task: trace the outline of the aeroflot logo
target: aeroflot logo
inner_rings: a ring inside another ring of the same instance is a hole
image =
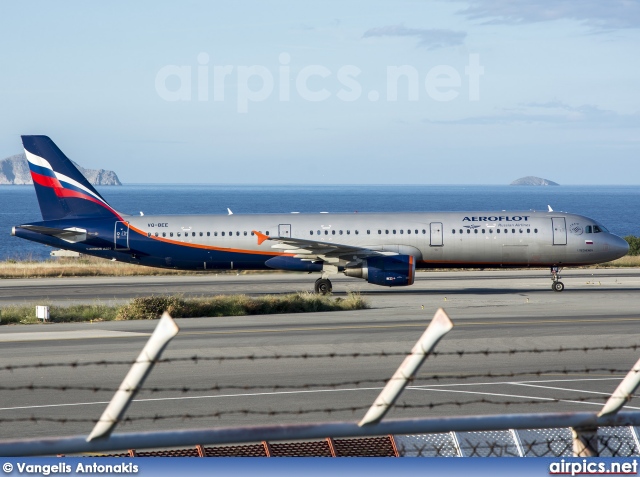
[[[530,216],[483,216],[479,217],[464,217],[463,221],[474,222],[504,222],[502,221],[511,222],[515,222],[528,221]]]

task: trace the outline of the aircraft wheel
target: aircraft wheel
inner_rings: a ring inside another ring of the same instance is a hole
[[[332,285],[330,280],[328,279],[321,279],[323,278],[316,280],[315,285],[315,292],[324,295],[328,294],[332,292]]]
[[[557,292],[562,292],[564,289],[564,284],[561,282],[555,282],[553,285],[553,290]]]

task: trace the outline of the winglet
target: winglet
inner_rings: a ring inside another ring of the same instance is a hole
[[[548,212],[554,212],[553,208],[549,205],[548,206]]]
[[[261,245],[264,241],[269,240],[269,236],[255,230],[251,231],[258,237],[258,245]]]

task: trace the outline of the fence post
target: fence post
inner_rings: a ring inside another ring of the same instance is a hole
[[[573,457],[599,457],[598,446],[598,437],[597,433],[598,429],[597,427],[588,427],[586,428],[571,428],[573,445]]]
[[[604,406],[602,410],[598,413],[598,417],[617,413],[631,398],[633,394],[640,384],[640,360],[638,360],[618,386]]]
[[[178,333],[179,329],[169,314],[165,312],[145,346],[127,374],[86,441],[89,442],[95,439],[108,437],[121,419],[129,405],[160,356],[163,350],[172,338]]]
[[[363,426],[378,423],[385,415],[398,398],[404,389],[442,337],[448,333],[453,327],[453,323],[443,309],[439,308],[425,331],[412,350],[388,382],[358,425]]]

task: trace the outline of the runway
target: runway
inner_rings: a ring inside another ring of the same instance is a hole
[[[334,293],[341,297],[348,291],[360,291],[373,307],[364,311],[177,320],[181,330],[163,356],[175,361],[158,364],[152,373],[143,391],[126,415],[133,420],[118,426],[118,432],[253,424],[359,419],[425,328],[436,309],[443,306],[456,325],[437,347],[441,355],[429,358],[413,386],[406,390],[390,417],[459,415],[487,413],[597,410],[640,356],[640,349],[534,352],[543,349],[639,346],[640,302],[640,270],[568,270],[562,279],[568,288],[562,293],[552,292],[546,271],[419,272],[415,286],[399,289],[374,287],[355,279],[335,278]],[[0,438],[51,436],[88,433],[128,369],[124,363],[92,366],[52,366],[0,371]],[[0,303],[121,301],[136,295],[179,292],[189,296],[210,293],[283,293],[311,289],[315,275],[260,274],[242,275],[21,280],[1,280]],[[0,327],[0,357],[2,366],[107,361],[133,361],[157,322],[153,321],[17,326]],[[640,409],[640,403],[634,398],[627,407]],[[513,350],[533,352],[493,354]],[[303,358],[308,353],[325,357]],[[299,357],[274,359],[283,355]],[[217,357],[240,359],[205,359]]]

